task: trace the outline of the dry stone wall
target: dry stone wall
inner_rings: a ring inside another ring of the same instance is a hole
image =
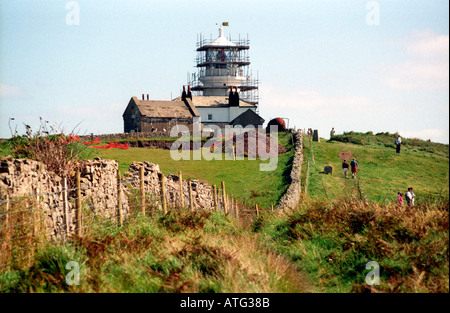
[[[76,192],[73,184],[68,186],[67,202],[65,198],[63,179],[55,174],[46,170],[44,165],[36,161],[25,159],[14,159],[10,157],[3,157],[0,161],[0,199],[4,201],[8,195],[10,199],[34,198],[40,211],[44,215],[43,219],[47,237],[52,238],[63,238],[75,232],[76,223],[75,218],[75,204]],[[144,189],[149,200],[148,205],[161,208],[161,189],[160,178],[162,174],[158,165],[148,162],[133,162],[119,183],[118,178],[118,161],[97,159],[84,162],[81,173],[81,195],[83,205],[96,215],[116,220],[118,216],[118,188],[121,188],[122,217],[126,218],[131,209],[132,197],[139,197],[139,191],[134,191],[140,187],[139,169],[144,167]],[[279,201],[277,209],[295,208],[300,200],[301,188],[300,176],[303,159],[301,130],[296,131],[292,130],[293,134],[294,146],[295,150],[290,178],[291,182],[286,192]],[[180,207],[183,198],[185,207],[190,207],[190,199],[188,181],[183,179],[182,184],[182,194],[180,190],[180,177],[175,175],[169,175],[164,178],[166,203],[170,207]],[[215,204],[212,186],[199,180],[191,180],[191,193],[193,205],[193,209],[214,210]],[[224,210],[220,192],[217,198],[217,205],[219,210]]]
[[[153,206],[160,208],[161,204],[161,188],[160,175],[164,174],[160,170],[159,165],[149,162],[133,162],[130,166],[129,171],[124,174],[124,181],[130,184],[131,188],[138,188],[140,185],[139,171],[142,166],[144,169],[144,187],[145,193],[150,195]],[[191,180],[191,184],[193,209],[199,209],[210,210],[214,209],[214,200],[212,191],[212,187],[208,184],[198,180]],[[182,202],[180,188],[180,176],[170,174],[164,179],[166,204],[173,207],[180,207]],[[188,180],[182,179],[183,198],[185,207],[189,207],[190,202]]]
[[[291,129],[293,134],[294,148],[294,153],[291,172],[290,175],[290,184],[285,194],[281,198],[277,207],[279,209],[291,209],[295,208],[298,204],[300,200],[301,194],[301,168],[303,161],[302,135],[302,133],[300,129],[296,131]]]
[[[76,192],[73,185],[68,184],[67,201],[65,201],[63,179],[55,174],[47,171],[44,165],[36,161],[25,159],[14,159],[9,156],[0,160],[0,199],[5,200],[7,194],[10,199],[31,198],[44,216],[43,220],[47,237],[52,238],[63,238],[75,232],[75,202]],[[118,215],[117,206],[118,201],[117,197],[119,184],[117,175],[118,167],[117,161],[97,159],[90,161],[85,161],[81,175],[81,187],[82,203],[90,209],[95,214],[109,219]],[[122,213],[125,217],[129,212],[128,200],[125,195],[126,186],[120,185],[123,190],[122,195]]]

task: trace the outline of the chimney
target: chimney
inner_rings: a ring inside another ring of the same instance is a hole
[[[186,98],[186,94],[185,87],[183,84],[183,90],[182,94],[181,98],[182,96],[182,100],[183,102]]]
[[[142,100],[146,100],[144,98],[144,94],[142,94]]]
[[[229,99],[229,106],[236,106],[236,96],[233,92],[233,86],[230,86]]]
[[[149,99],[149,94],[147,94],[147,102]]]
[[[188,86],[188,90],[187,97],[191,99],[192,100],[191,86],[189,84]]]

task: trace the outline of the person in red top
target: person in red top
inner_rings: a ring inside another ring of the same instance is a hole
[[[345,178],[348,178],[348,173],[349,165],[345,159],[343,163],[342,162],[342,167],[344,172]]]
[[[398,201],[400,205],[403,205],[404,202],[403,197],[403,193],[399,192],[398,193]]]
[[[358,164],[356,160],[355,159],[354,157],[351,163],[350,162],[352,174],[352,178],[356,178],[357,168],[357,164]]]

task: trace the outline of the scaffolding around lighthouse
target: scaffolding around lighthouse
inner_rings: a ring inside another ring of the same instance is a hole
[[[248,38],[235,40],[227,39],[224,35],[223,27],[219,27],[219,37],[215,39],[206,39],[201,33],[198,37],[197,44],[197,54],[195,62],[198,69],[197,73],[193,73],[188,79],[194,95],[199,96],[227,96],[231,86],[238,89],[240,99],[257,106],[259,101],[258,90],[259,80],[252,77],[252,73],[249,67],[250,63],[248,53],[250,46],[250,42]]]

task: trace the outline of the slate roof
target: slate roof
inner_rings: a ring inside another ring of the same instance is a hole
[[[171,101],[157,100],[140,100],[136,97],[132,97],[130,101],[134,102],[143,116],[151,117],[174,118],[191,118],[194,116],[200,116],[197,110],[190,103],[186,103],[180,100]],[[186,102],[190,102],[190,100]]]
[[[258,125],[263,125],[264,121],[264,119],[251,109],[248,109],[230,122],[230,125],[239,125],[246,126],[250,124],[257,126]]]

